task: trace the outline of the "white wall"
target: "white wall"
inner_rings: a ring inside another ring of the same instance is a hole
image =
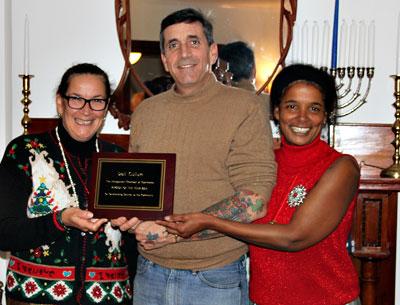
[[[35,117],[52,117],[56,114],[54,104],[54,92],[63,71],[72,64],[84,61],[97,63],[108,72],[112,81],[116,86],[123,68],[123,63],[117,39],[114,16],[114,1],[110,0],[34,0],[0,0],[0,155],[4,152],[5,144],[12,138],[22,133],[20,122],[22,116],[21,93],[21,80],[17,75],[23,72],[23,59],[24,19],[27,14],[30,22],[30,72],[35,75],[31,82],[31,97],[30,116]],[[370,21],[374,18],[376,25],[376,72],[367,104],[350,116],[342,120],[346,122],[392,123],[394,119],[394,111],[391,105],[394,101],[393,92],[393,81],[389,76],[395,73],[395,54],[397,19],[400,8],[400,0],[355,0],[347,1],[341,0],[340,18]],[[298,0],[298,21],[332,19],[334,0]],[[105,128],[105,132],[120,132],[115,121],[109,116]],[[400,276],[397,275],[397,288],[400,288]],[[0,275],[4,273],[0,263]],[[400,305],[400,297],[396,295],[397,301]],[[400,251],[398,251],[397,262],[400,258]]]
[[[31,117],[52,117],[56,116],[54,94],[63,72],[73,64],[86,61],[97,64],[109,74],[111,82],[117,86],[123,67],[123,62],[117,36],[114,13],[114,0],[88,0],[84,1],[40,0],[31,1],[25,0],[4,1],[11,3],[12,51],[12,69],[10,77],[12,82],[12,114],[14,119],[12,123],[12,133],[13,137],[21,134],[22,128],[18,119],[22,118],[21,91],[22,84],[19,76],[23,71],[24,33],[24,23],[25,15],[29,17],[30,53],[30,73],[35,76],[31,81],[31,97],[32,102],[29,113]],[[115,121],[108,119],[106,129]]]
[[[10,3],[4,0],[0,0],[0,71],[0,148],[2,156],[2,149],[11,139],[11,103],[7,102],[11,100],[11,81],[9,77],[11,72],[11,64],[9,58],[11,58],[11,47],[10,43],[11,39],[11,16]]]
[[[392,123],[394,123],[394,109],[391,105],[394,101],[393,93],[394,91],[394,81],[389,76],[396,73],[396,66],[397,18],[400,11],[400,0],[354,0],[348,1],[340,0],[339,20],[345,19],[348,25],[351,20],[359,21],[364,20],[367,22],[375,20],[376,27],[375,40],[376,44],[375,65],[375,75],[373,79],[372,87],[367,100],[367,104],[363,105],[358,111],[340,120],[344,122]],[[314,21],[322,22],[327,19],[332,27],[333,21],[334,0],[298,0],[298,5],[297,24],[302,24],[307,19],[310,25]]]
[[[9,77],[11,72],[11,65],[10,61],[11,53],[11,43],[10,45],[11,37],[11,5],[9,1],[0,0],[0,155],[3,156],[3,151],[6,145],[11,139],[11,103],[9,102],[11,99],[11,81]],[[7,253],[0,252],[0,280],[5,284],[5,272],[7,261],[6,257]]]

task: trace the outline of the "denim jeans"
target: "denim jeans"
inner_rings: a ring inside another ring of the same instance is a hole
[[[246,278],[246,271],[245,256],[229,265],[219,268],[197,271],[174,269],[165,268],[153,263],[141,256],[138,257],[137,271],[134,282],[134,291],[133,304],[136,305],[249,305],[248,292],[248,286]]]

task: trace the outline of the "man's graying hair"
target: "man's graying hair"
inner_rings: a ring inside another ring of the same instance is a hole
[[[190,23],[199,22],[202,24],[205,35],[209,46],[214,43],[213,32],[213,27],[211,23],[200,11],[190,8],[186,8],[172,13],[164,18],[161,23],[160,36],[160,49],[163,54],[165,50],[164,47],[164,43],[165,43],[163,34],[165,29],[169,26],[180,23]]]

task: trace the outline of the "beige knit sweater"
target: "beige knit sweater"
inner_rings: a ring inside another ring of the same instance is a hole
[[[176,153],[176,173],[174,203],[174,213],[184,213],[202,210],[240,190],[249,190],[269,197],[275,181],[276,168],[272,148],[271,132],[267,113],[268,105],[263,104],[261,99],[251,92],[223,85],[216,81],[214,75],[210,73],[206,86],[190,96],[179,95],[172,89],[142,102],[132,116],[131,125],[130,152],[139,152]],[[247,245],[237,240],[225,236],[209,240],[182,242],[149,251],[138,249],[142,255],[153,262],[168,268],[199,270],[223,266],[234,261],[247,252]]]

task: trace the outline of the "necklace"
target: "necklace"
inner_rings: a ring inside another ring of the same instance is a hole
[[[63,162],[64,162],[68,178],[71,184],[73,192],[73,196],[78,207],[79,207],[79,202],[77,194],[75,187],[75,185],[73,182],[72,177],[67,159],[61,141],[58,131],[58,127],[57,126],[55,130],[57,141],[58,139],[58,144],[63,158]],[[99,152],[98,140],[96,138],[95,146],[96,144],[96,152]]]

